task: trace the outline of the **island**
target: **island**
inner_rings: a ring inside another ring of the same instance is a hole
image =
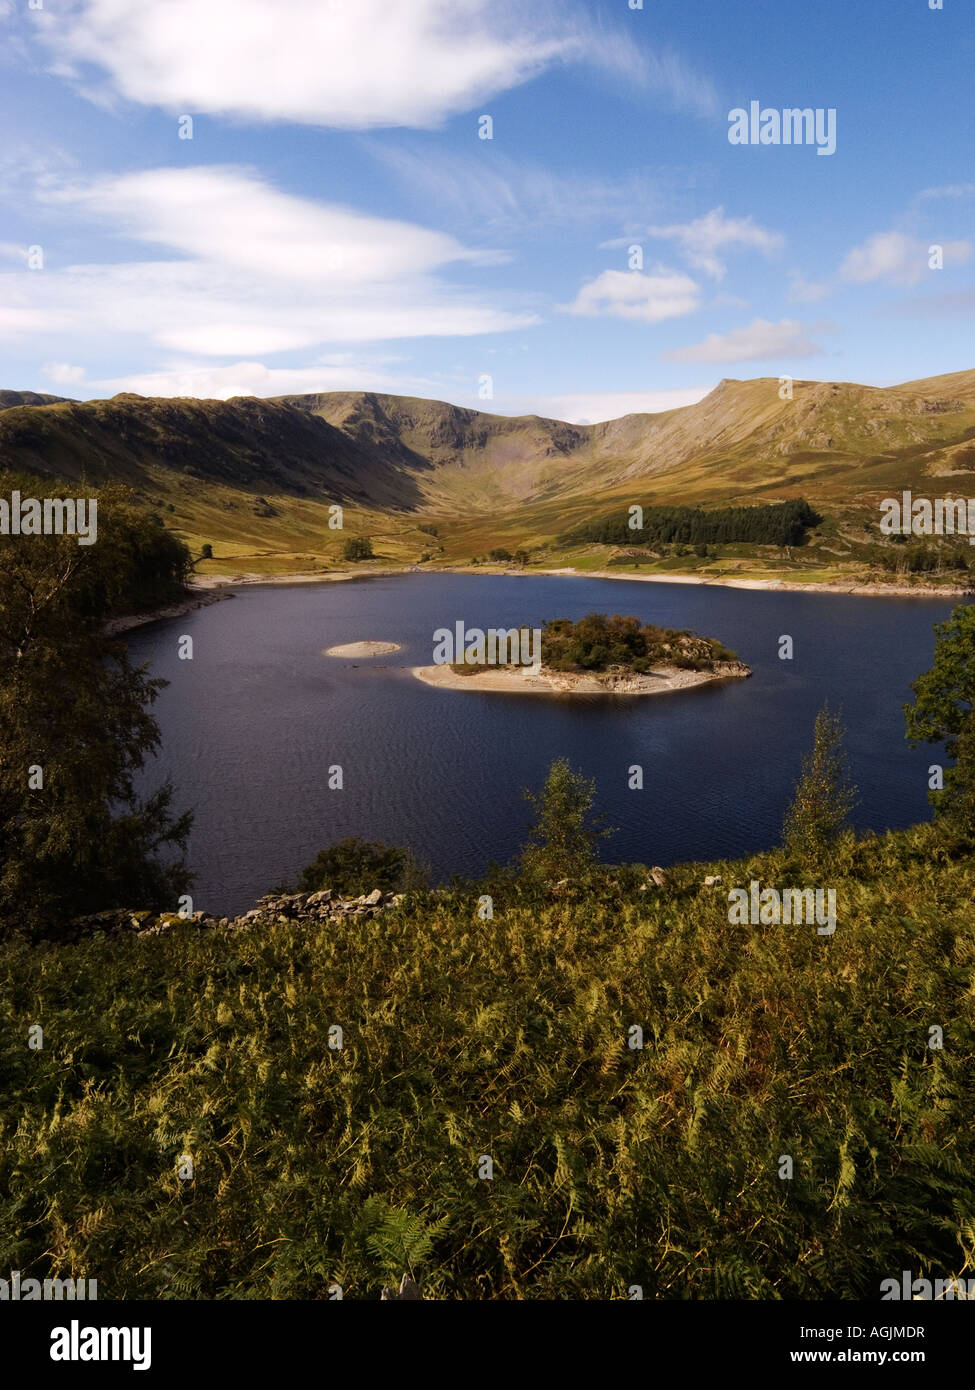
[[[330,657],[351,658],[361,658],[391,654],[400,650],[400,644],[386,641],[366,640],[357,642],[336,645],[323,650],[322,654]]]
[[[631,617],[593,613],[574,623],[568,619],[551,619],[542,627],[540,662],[525,665],[513,661],[490,664],[476,658],[410,668],[415,678],[442,689],[505,693],[555,695],[645,695],[666,693],[716,682],[749,677],[753,672],[734,653],[716,640],[689,631],[660,628]],[[527,635],[531,630],[521,626],[518,630]]]

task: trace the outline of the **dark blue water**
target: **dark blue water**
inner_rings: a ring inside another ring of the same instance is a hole
[[[234,599],[131,633],[130,653],[172,683],[155,705],[164,743],[149,780],[172,776],[178,806],[196,810],[189,859],[196,872],[195,905],[217,913],[237,912],[303,867],[323,847],[351,834],[412,847],[441,880],[510,859],[523,842],[531,817],[521,789],[540,785],[551,762],[562,755],[596,781],[598,808],[619,831],[604,847],[607,860],[660,863],[733,856],[778,844],[784,812],[822,700],[843,710],[851,762],[861,799],[853,820],[859,828],[902,827],[929,816],[927,770],[939,753],[906,747],[902,709],[910,681],[932,664],[935,623],[948,616],[951,602],[772,592],[565,577],[417,575],[321,585],[242,589]],[[432,633],[438,626],[503,627],[560,616],[576,619],[595,609],[719,637],[755,670],[752,679],[659,696],[547,698],[431,689],[405,669],[432,661]],[[324,647],[364,639],[398,641],[400,653],[358,663],[321,656]],[[182,633],[193,637],[194,660],[179,660],[176,646]],[[629,765],[644,766],[644,790],[627,789]],[[344,769],[344,790],[328,790],[328,767]],[[779,660],[779,637],[793,637],[794,660]]]

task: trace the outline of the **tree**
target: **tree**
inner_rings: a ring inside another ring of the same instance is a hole
[[[213,559],[213,549],[211,543],[203,543],[201,551],[201,559]]]
[[[80,548],[74,535],[0,536],[0,930],[52,931],[73,915],[115,907],[174,909],[191,876],[172,851],[184,852],[191,818],[171,814],[172,790],[168,782],[143,802],[134,791],[134,776],[159,744],[159,729],[148,710],[165,684],[130,665],[124,645],[105,636],[105,620],[115,612],[135,610],[147,596],[179,593],[190,561],[185,546],[128,505],[121,490],[104,489],[99,495],[98,543]],[[57,496],[61,490],[36,478],[18,481],[33,497]]]
[[[374,558],[371,542],[368,537],[351,537],[345,541],[343,549],[343,558],[348,561],[356,562],[361,560]]]
[[[975,802],[975,723],[971,714],[975,703],[975,604],[955,606],[948,620],[934,628],[937,639],[933,667],[910,685],[916,702],[904,706],[908,741],[913,748],[920,742],[944,743],[947,755],[955,765],[946,772],[944,790],[928,793],[937,815],[948,826],[967,834],[975,832],[973,809]]]
[[[831,712],[827,701],[815,718],[813,750],[803,758],[801,776],[795,787],[793,801],[786,814],[784,825],[785,846],[790,855],[807,865],[818,867],[824,865],[827,852],[840,836],[857,799],[856,790],[852,783],[843,743],[843,727],[840,715]]]
[[[526,566],[529,562],[530,557],[528,551],[522,548],[518,548],[514,553],[512,561],[522,567]]]
[[[347,896],[357,896],[377,888],[385,892],[407,891],[424,886],[427,874],[409,849],[351,837],[320,851],[316,857],[300,874],[297,883],[297,892],[312,893],[327,888]]]
[[[590,814],[594,800],[595,784],[572,769],[567,759],[561,757],[551,765],[541,794],[525,793],[538,818],[522,854],[522,867],[526,877],[550,886],[566,878],[581,884],[591,879],[597,863],[598,842],[613,832],[602,825],[600,818],[591,819]]]
[[[489,559],[496,562],[507,562],[512,560],[512,556],[511,552],[504,548],[492,548],[489,553]]]

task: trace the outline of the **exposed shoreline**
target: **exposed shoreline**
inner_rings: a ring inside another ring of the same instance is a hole
[[[299,573],[269,576],[250,573],[229,577],[211,575],[193,579],[191,587],[210,590],[232,587],[338,582],[375,577],[387,577],[413,573],[444,574],[503,575],[507,577],[558,576],[725,587],[786,592],[834,593],[856,596],[950,598],[975,597],[975,587],[948,584],[939,588],[906,584],[869,583],[853,580],[815,582],[777,578],[751,578],[728,575],[715,576],[692,573],[654,574],[622,573],[609,570],[583,570],[570,567],[514,570],[487,566],[474,568],[467,566],[429,568],[416,566],[402,566],[394,568],[342,570],[325,573]]]
[[[662,694],[732,679],[751,677],[752,671],[741,662],[718,662],[711,671],[690,671],[663,663],[652,672],[641,674],[623,672],[587,673],[557,672],[543,667],[537,671],[532,666],[508,666],[461,676],[447,664],[410,668],[412,675],[427,684],[442,689],[543,696],[599,695],[634,696]]]
[[[187,598],[159,608],[142,613],[119,616],[108,621],[103,628],[104,635],[111,637],[121,635],[131,630],[157,621],[185,616],[190,612],[213,603],[234,597],[233,593],[220,590],[210,590],[202,593],[194,591],[195,586],[191,586]]]
[[[211,575],[194,577],[189,583],[187,599],[145,613],[121,616],[109,621],[104,628],[107,635],[114,636],[156,621],[180,616],[219,600],[232,597],[234,588],[265,586],[270,587],[343,582],[379,577],[391,577],[414,573],[488,575],[525,578],[533,576],[590,578],[623,581],[725,587],[756,591],[826,593],[860,597],[916,598],[937,599],[975,598],[975,588],[956,586],[936,588],[897,584],[866,584],[854,581],[817,582],[688,574],[645,574],[579,570],[574,568],[508,570],[503,568],[462,567],[428,569],[408,567],[267,575],[245,572],[232,576]]]
[[[519,571],[515,573],[530,573],[556,576],[563,575],[604,579],[696,585],[787,592],[831,593],[852,596],[947,598],[975,597],[975,588],[946,585],[940,588],[915,586],[904,584],[869,584],[856,581],[830,581],[822,582],[753,578],[737,578],[733,576],[711,576],[692,574],[653,574],[621,573],[609,571],[585,571],[572,568],[546,570]]]

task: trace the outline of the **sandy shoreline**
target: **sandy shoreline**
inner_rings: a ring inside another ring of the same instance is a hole
[[[508,577],[530,577],[534,575],[608,579],[620,581],[697,585],[786,592],[832,593],[856,596],[946,598],[975,597],[975,588],[955,585],[933,588],[906,584],[866,583],[851,580],[819,582],[770,578],[739,578],[733,575],[714,576],[695,574],[646,574],[600,570],[581,570],[570,567],[543,569],[472,568],[460,566],[431,569],[424,567],[407,567],[366,570],[360,569],[322,573],[300,573],[272,576],[244,573],[232,577],[206,576],[194,579],[191,587],[208,590],[253,585],[282,585],[337,582],[374,577],[387,577],[413,573],[446,574],[501,575]]]
[[[828,582],[795,581],[779,579],[737,578],[733,576],[704,576],[693,574],[645,574],[604,571],[583,571],[571,569],[516,571],[554,576],[565,575],[592,578],[736,588],[740,589],[788,592],[828,593],[856,596],[946,598],[975,597],[975,589],[957,586],[945,586],[939,589],[908,585],[859,583],[854,581]]]
[[[447,664],[410,668],[412,675],[427,684],[442,689],[514,694],[563,695],[619,695],[636,696],[661,694],[727,680],[745,678],[751,675],[750,669],[739,662],[716,663],[713,671],[696,672],[662,664],[653,672],[645,674],[621,674],[607,673],[579,674],[550,671],[544,668],[537,672],[531,666],[498,668],[469,675],[460,675]]]
[[[852,582],[813,582],[689,574],[644,574],[578,570],[573,568],[513,570],[463,567],[431,569],[401,567],[271,575],[244,572],[231,576],[211,575],[194,577],[190,582],[186,600],[145,613],[114,618],[105,627],[106,634],[113,636],[155,621],[181,616],[220,599],[233,597],[231,589],[256,586],[287,586],[317,583],[334,583],[377,577],[389,577],[413,573],[446,574],[503,575],[507,577],[563,576],[649,583],[682,584],[784,592],[831,593],[839,595],[938,599],[975,598],[975,589],[948,585],[939,589],[891,584],[867,584]]]

